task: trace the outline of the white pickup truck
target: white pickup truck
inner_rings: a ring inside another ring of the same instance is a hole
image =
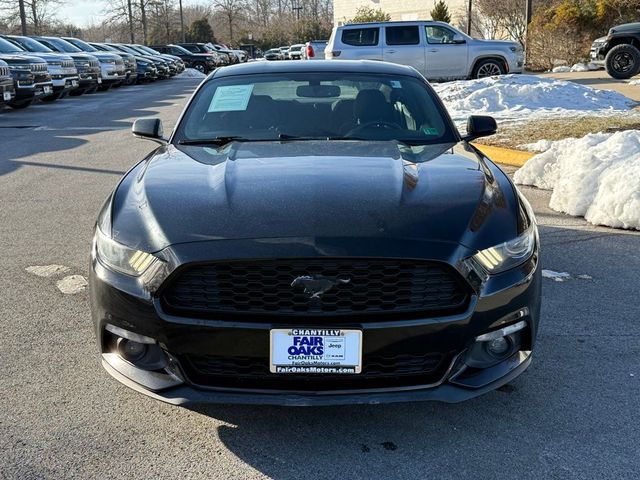
[[[430,80],[446,80],[479,78],[509,73],[522,73],[524,64],[523,49],[519,43],[511,41],[489,40],[476,39],[468,36],[446,23],[433,21],[403,21],[344,25],[335,27],[325,50],[325,58],[339,60],[358,60],[363,59],[384,61],[412,66]]]

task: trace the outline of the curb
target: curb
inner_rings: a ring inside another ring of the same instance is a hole
[[[521,167],[531,158],[536,155],[535,153],[510,149],[506,148],[473,143],[473,145],[491,160],[498,163],[517,167]]]

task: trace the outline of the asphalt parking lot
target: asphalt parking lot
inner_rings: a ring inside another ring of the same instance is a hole
[[[583,478],[605,479],[638,478],[640,470],[640,306],[640,234],[590,226],[581,219],[564,216],[547,208],[548,192],[523,188],[537,213],[541,229],[544,268],[572,274],[566,282],[544,281],[541,327],[534,359],[529,371],[502,389],[462,404],[449,405],[432,403],[326,408],[295,408],[215,406],[190,410],[167,405],[138,394],[111,379],[100,365],[90,319],[88,293],[62,294],[55,284],[71,275],[87,276],[92,227],[100,206],[123,173],[153,148],[153,144],[130,136],[130,123],[138,116],[160,115],[169,131],[197,80],[173,80],[57,102],[0,114],[0,362],[2,377],[0,392],[0,478],[220,478],[224,479],[387,478]],[[64,267],[47,277],[33,274],[26,268],[53,264]]]

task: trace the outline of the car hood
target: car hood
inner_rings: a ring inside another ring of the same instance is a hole
[[[56,61],[60,62],[65,61],[71,61],[73,60],[69,55],[65,54],[45,52],[30,52],[29,55],[32,56],[36,56],[46,61]]]
[[[74,53],[69,53],[68,56],[72,57],[74,60],[87,61],[97,60],[97,56],[90,54],[85,53],[73,52]]]
[[[91,55],[98,59],[98,60],[102,62],[106,60],[120,60],[125,57],[123,57],[115,53],[99,52],[91,52]]]
[[[610,29],[610,32],[612,32],[615,34],[622,32],[636,31],[640,31],[640,23],[636,22],[637,23],[630,23],[618,25]]]
[[[506,48],[515,46],[516,47],[522,47],[518,42],[506,40],[501,40],[487,39],[489,40],[481,39],[474,39],[475,41],[480,43],[484,46],[499,47]]]
[[[47,63],[40,58],[31,55],[17,54],[0,54],[0,58],[6,62],[10,65],[19,65],[35,63]]]
[[[414,239],[490,246],[516,236],[514,193],[510,183],[504,177],[502,186],[486,169],[477,157],[453,154],[450,144],[430,146],[417,153],[399,146],[397,142],[303,141],[283,143],[277,142],[232,143],[221,149],[170,145],[161,148],[131,171],[121,183],[114,196],[111,213],[113,239],[143,251],[154,252],[173,244],[206,240],[329,237]],[[495,239],[495,232],[500,232],[501,238]]]

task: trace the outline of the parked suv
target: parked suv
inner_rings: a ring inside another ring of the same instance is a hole
[[[203,73],[208,73],[216,68],[217,64],[217,59],[212,53],[197,53],[191,52],[183,47],[171,44],[170,45],[160,46],[152,46],[151,48],[161,53],[173,55],[179,57],[185,64],[187,68],[193,68]]]
[[[14,81],[15,93],[15,97],[8,103],[14,109],[24,108],[32,104],[35,100],[40,99],[53,93],[53,86],[46,61],[36,57],[30,56],[14,44],[5,40],[0,37],[0,59],[9,65],[11,75]]]
[[[24,51],[24,54],[41,58],[47,62],[49,74],[51,75],[53,86],[53,94],[45,97],[41,100],[48,101],[53,101],[62,98],[74,90],[78,88],[79,84],[78,72],[72,58],[67,55],[55,52],[41,43],[29,37],[17,36],[4,36],[3,34],[2,38],[13,43]]]
[[[97,51],[114,53],[122,58],[125,66],[125,76],[124,85],[131,85],[145,80],[149,80],[153,75],[153,80],[157,74],[155,67],[152,62],[142,59],[142,57],[126,52],[121,51],[107,45],[93,42],[88,45],[97,50]]]
[[[335,27],[325,50],[325,59],[342,59],[355,60],[366,59],[383,61],[412,66],[430,80],[448,80],[486,77],[509,73],[522,73],[524,61],[522,47],[518,42],[494,40],[479,40],[468,36],[446,23],[433,21],[413,21],[409,22],[392,22],[353,24]]]
[[[591,49],[591,58],[594,63],[600,64],[604,64],[608,74],[613,78],[618,79],[628,79],[640,73],[640,23],[630,23],[616,26],[610,29],[607,36],[596,39],[593,43]]]
[[[235,62],[236,57],[231,52],[223,51],[219,51],[208,45],[209,44],[194,42],[196,43],[182,43],[176,44],[182,47],[191,52],[196,53],[215,53],[219,57],[221,62],[220,66],[227,65]]]
[[[136,69],[135,60],[122,57],[116,53],[101,51],[89,44],[79,39],[70,37],[62,37],[62,39],[79,49],[97,58],[101,65],[95,70],[80,72],[81,84],[92,84],[96,86],[92,89],[95,90],[102,84],[104,74],[107,78],[109,69],[115,69],[121,59],[125,69],[125,78],[123,83],[130,84],[135,82],[136,74]]]
[[[86,53],[68,42],[56,37],[33,37],[34,39],[50,48],[53,51],[67,54],[72,58],[78,70],[78,75],[82,78],[80,82],[80,91],[85,92],[93,92],[100,87],[97,82],[92,79],[101,72],[102,82],[104,85],[104,65],[94,55]]]
[[[4,60],[0,60],[0,109],[3,105],[7,104],[13,100],[15,96],[15,89],[13,80],[9,66]]]

